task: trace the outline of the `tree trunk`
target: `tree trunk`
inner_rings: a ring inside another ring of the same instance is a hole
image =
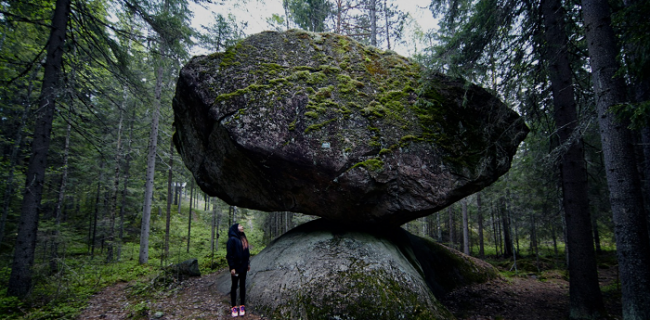
[[[193,177],[191,180],[190,200],[189,204],[190,202],[188,217],[188,228],[187,247],[187,251],[185,252],[189,253],[190,248],[191,234],[192,211],[193,205],[194,182],[194,181]]]
[[[479,248],[479,256],[482,260],[485,256],[484,247],[484,234],[483,219],[481,203],[481,194],[479,191],[476,195],[477,205],[478,226]]]
[[[616,38],[610,23],[610,10],[607,0],[583,0],[582,5],[594,87],[596,98],[602,146],[614,223],[620,276],[622,288],[623,319],[650,319],[650,247],[647,224],[642,202],[641,187],[635,163],[634,149],[631,143],[631,134],[625,122],[618,119],[609,109],[613,106],[625,102],[625,85],[622,78],[616,75],[619,68],[617,57],[619,51],[616,46]]]
[[[596,250],[596,254],[598,254],[598,255],[602,254],[602,250],[600,242],[597,219],[597,212],[595,212],[595,213],[591,215],[593,232],[595,246]]]
[[[509,257],[514,255],[513,248],[513,244],[510,229],[510,224],[508,210],[505,199],[501,199],[502,204],[501,205],[501,210],[503,226],[504,242],[504,256]]]
[[[54,213],[54,217],[58,225],[61,221],[62,210],[65,194],[67,181],[69,149],[71,129],[71,126],[68,122],[67,126],[65,142],[64,147],[63,168],[60,187],[56,207]]]
[[[455,242],[454,241],[454,234],[453,217],[453,213],[452,206],[450,206],[448,207],[449,227],[449,237],[450,247],[454,247]]]
[[[57,0],[52,19],[51,31],[47,45],[47,54],[44,69],[44,73],[38,111],[32,144],[32,150],[26,174],[24,196],[18,228],[17,236],[7,294],[11,296],[23,297],[27,295],[32,285],[32,269],[36,244],[36,237],[38,229],[38,211],[41,201],[43,184],[47,165],[47,156],[50,144],[51,132],[55,102],[60,81],[63,51],[65,41],[67,24],[69,19],[71,0]]]
[[[108,245],[106,262],[112,262],[114,259],[115,237],[115,225],[117,205],[117,201],[119,190],[120,166],[122,149],[121,146],[122,141],[121,139],[123,119],[123,109],[126,105],[126,90],[124,90],[124,97],[122,107],[119,112],[119,119],[117,135],[114,176],[113,188],[108,211],[109,217],[109,222]]]
[[[165,237],[164,242],[164,259],[169,259],[169,240],[170,230],[171,210],[173,191],[172,181],[173,179],[173,162],[174,146],[173,139],[170,139],[170,152],[168,174],[168,180],[167,184],[168,188],[167,198],[166,217]]]
[[[149,250],[149,241],[150,219],[153,193],[153,189],[156,157],[159,118],[161,102],[163,66],[158,66],[155,93],[154,111],[152,117],[151,129],[150,134],[147,160],[147,164],[145,184],[144,204],[141,227],[140,241],[139,264],[145,264],[148,262]]]
[[[441,226],[440,211],[438,211],[437,214],[437,238],[438,242],[442,242],[442,230]]]
[[[60,231],[59,232],[61,221],[62,211],[62,207],[65,195],[68,171],[68,161],[70,140],[71,126],[69,122],[66,131],[66,135],[64,147],[63,168],[57,203],[54,211],[55,227],[52,243],[52,249],[50,263],[50,270],[53,274],[58,268],[56,262],[58,258],[58,246]]]
[[[495,254],[498,258],[499,254],[498,236],[499,237],[501,236],[499,235],[498,234],[497,223],[495,219],[494,211],[494,207],[490,207],[490,212],[492,223],[494,239],[495,253]]]
[[[119,235],[117,255],[117,260],[121,260],[121,250],[123,241],[124,231],[124,215],[125,211],[128,192],[128,182],[130,177],[129,175],[131,155],[132,143],[133,128],[133,124],[135,120],[135,109],[134,107],[132,114],[130,123],[128,144],[127,151],[125,157],[126,161],[124,171],[124,178],[120,211],[120,218]]]
[[[587,174],[583,157],[583,148],[582,139],[577,131],[578,119],[573,90],[572,75],[567,46],[568,40],[564,30],[564,12],[560,0],[545,0],[541,2],[545,25],[546,59],[549,64],[549,76],[553,93],[554,114],[561,151],[559,163],[563,195],[563,205],[567,227],[567,245],[569,250],[570,298],[570,319],[596,318],[604,314],[602,296],[599,288],[589,209]]]
[[[466,198],[465,198],[461,200],[462,209],[463,229],[463,253],[464,253],[468,255],[470,254],[469,249],[469,224],[467,208],[467,202]]]
[[[178,188],[176,184],[177,183],[173,183],[172,185],[173,191],[173,205],[178,205]]]
[[[3,200],[3,211],[0,220],[0,245],[4,239],[6,225],[9,209],[13,194],[13,185],[14,171],[18,161],[19,151],[20,151],[25,128],[31,107],[31,96],[33,89],[33,83],[40,69],[42,64],[39,63],[32,74],[29,81],[28,89],[24,103],[24,107],[20,124],[16,133],[12,150],[9,161],[9,172],[5,182],[5,190]]]
[[[181,214],[181,207],[182,199],[183,185],[182,178],[181,181],[180,180],[177,187],[178,199],[178,207],[177,207],[179,217]]]
[[[531,210],[530,217],[531,228],[530,231],[530,253],[531,255],[536,253],[538,244],[537,245],[536,228],[536,223],[534,214],[534,210]]]
[[[391,50],[390,37],[390,31],[389,12],[389,8],[387,4],[387,0],[384,0],[384,6],[385,22],[386,34],[387,46],[387,50]]]
[[[94,252],[97,236],[97,224],[99,216],[100,201],[101,193],[101,185],[104,179],[104,168],[105,162],[103,158],[100,161],[100,173],[99,178],[97,184],[97,189],[95,202],[94,213],[93,225],[92,229],[91,250],[91,260],[94,256]]]
[[[216,212],[216,208],[213,208],[212,216],[211,231],[211,240],[210,245],[211,255],[214,256],[215,246],[215,241],[216,217],[217,213]]]
[[[370,0],[369,3],[369,13],[371,28],[370,41],[372,46],[377,46],[377,28],[376,7],[376,0]]]
[[[493,208],[493,216],[495,227],[495,242],[497,249],[496,251],[498,256],[504,255],[503,253],[503,249],[502,245],[503,243],[502,239],[501,226],[501,221],[499,216],[500,212],[498,206],[498,202]]]
[[[642,183],[643,197],[648,225],[648,229],[650,232],[650,121],[646,121],[645,126],[640,131],[640,154],[644,160],[641,161],[639,170],[643,178]],[[644,71],[638,70],[643,68],[639,68],[627,75],[631,77],[631,83],[634,93],[634,102],[641,103],[650,101],[650,79],[647,75],[644,77],[639,75]],[[644,57],[638,57],[638,44],[630,44],[628,43],[625,48],[626,54],[625,53],[626,62],[631,66],[639,65],[639,61]],[[643,2],[638,0],[623,0],[627,9],[634,9],[633,6],[642,5]],[[636,26],[630,26],[631,29]]]

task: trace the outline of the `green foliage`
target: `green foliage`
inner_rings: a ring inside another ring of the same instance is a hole
[[[612,112],[616,114],[618,121],[625,123],[629,122],[630,123],[628,127],[631,129],[638,130],[647,127],[650,122],[650,100],[648,101],[643,101],[639,103],[627,103],[615,105],[611,107]]]
[[[244,37],[244,30],[247,26],[248,22],[239,22],[235,16],[229,13],[226,17],[219,13],[214,16],[214,21],[208,25],[200,25],[204,32],[199,32],[196,36],[198,40],[198,44],[202,47],[212,52],[217,52],[221,51],[225,48],[233,45],[240,39]]]
[[[646,1],[627,1],[625,7],[615,11],[612,18],[615,27],[620,35],[619,39],[625,52],[625,62],[622,66],[622,69],[619,75],[627,74],[631,75],[636,82],[650,80],[650,35],[643,30],[650,30],[650,22],[647,18],[650,13],[650,4]]]
[[[148,319],[150,309],[147,302],[145,301],[141,301],[141,302],[131,305],[128,306],[129,314],[130,318],[135,319]]]
[[[326,31],[325,20],[330,14],[332,10],[332,6],[329,1],[325,0],[286,0],[290,11],[292,20],[303,29],[314,32],[322,32]]]

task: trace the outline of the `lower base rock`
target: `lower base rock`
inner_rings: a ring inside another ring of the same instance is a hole
[[[362,230],[343,227],[321,219],[299,226],[274,241],[251,260],[251,272],[247,276],[247,307],[256,313],[275,319],[456,319],[434,296],[432,289],[452,288],[448,285],[440,286],[435,284],[436,276],[426,273],[431,267],[423,268],[418,260],[424,255],[414,247],[414,236],[400,228],[376,230]],[[225,294],[230,290],[230,273],[224,273],[217,281],[218,289]],[[496,274],[493,269],[481,267],[468,268],[481,275],[472,279],[493,278]],[[459,260],[464,264],[472,264],[471,260]],[[450,262],[442,257],[440,263]]]

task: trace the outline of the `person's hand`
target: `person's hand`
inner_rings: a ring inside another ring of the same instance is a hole
[[[233,277],[236,273],[235,269],[232,269],[230,272]]]

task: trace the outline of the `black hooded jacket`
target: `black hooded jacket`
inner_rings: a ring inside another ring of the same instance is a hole
[[[230,227],[228,234],[229,237],[227,243],[227,253],[226,257],[229,265],[229,270],[235,269],[237,273],[242,274],[246,272],[250,264],[250,255],[249,248],[244,249],[240,237],[246,235],[242,232],[239,232],[238,228],[238,224],[235,224]]]

